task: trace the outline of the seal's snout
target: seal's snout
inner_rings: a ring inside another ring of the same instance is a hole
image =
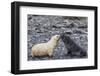
[[[61,33],[60,35],[60,39],[62,39],[63,36],[64,38],[65,33]]]

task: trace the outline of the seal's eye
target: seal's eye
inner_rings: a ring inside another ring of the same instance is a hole
[[[59,38],[59,36],[56,37]]]

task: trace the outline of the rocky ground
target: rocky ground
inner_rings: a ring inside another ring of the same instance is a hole
[[[67,55],[68,51],[67,47],[66,49],[66,43],[65,45],[61,38],[59,41],[59,44],[57,46],[54,50],[53,56],[52,58],[46,57],[48,56],[42,57],[32,57],[31,53],[31,49],[33,45],[38,43],[47,42],[53,35],[65,33],[66,35],[66,33],[69,34],[70,38],[80,47],[85,50],[86,54],[87,53],[88,45],[88,31],[87,27],[88,29],[87,17],[75,17],[59,16],[50,16],[46,15],[48,16],[44,15],[30,15],[26,16],[28,17],[28,51],[27,49],[28,53],[28,58],[29,62],[31,60],[41,60],[56,59],[69,59],[82,58],[78,56],[76,56],[72,57],[71,55]],[[86,56],[82,57],[83,58],[87,58],[87,54]]]

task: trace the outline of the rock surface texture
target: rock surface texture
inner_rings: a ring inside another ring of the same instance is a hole
[[[63,59],[68,59],[83,58],[87,58],[88,56],[87,57],[88,53],[87,55],[88,49],[88,24],[87,26],[88,18],[86,17],[76,17],[62,16],[58,16],[42,15],[33,15],[29,14],[27,17],[28,26],[27,29],[28,27],[27,40],[28,38],[27,42],[28,42],[27,46],[28,46],[27,50],[28,54],[26,55],[28,55],[28,59],[29,61],[36,60],[46,60]],[[56,35],[61,35],[61,39],[60,39],[58,44],[56,48],[54,50],[53,55],[50,59],[48,56],[36,57],[32,57],[31,50],[32,46],[36,44],[45,42],[49,41],[52,36],[58,34]],[[70,39],[67,38],[69,37]]]

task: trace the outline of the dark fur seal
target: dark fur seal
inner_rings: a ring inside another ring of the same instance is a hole
[[[71,57],[76,57],[74,56],[78,57],[83,58],[81,57],[86,57],[87,56],[87,52],[77,44],[76,45],[75,41],[70,38],[69,34],[63,33],[62,35],[61,33],[61,38],[64,43],[66,48],[67,48],[68,51],[67,55],[69,55]]]

